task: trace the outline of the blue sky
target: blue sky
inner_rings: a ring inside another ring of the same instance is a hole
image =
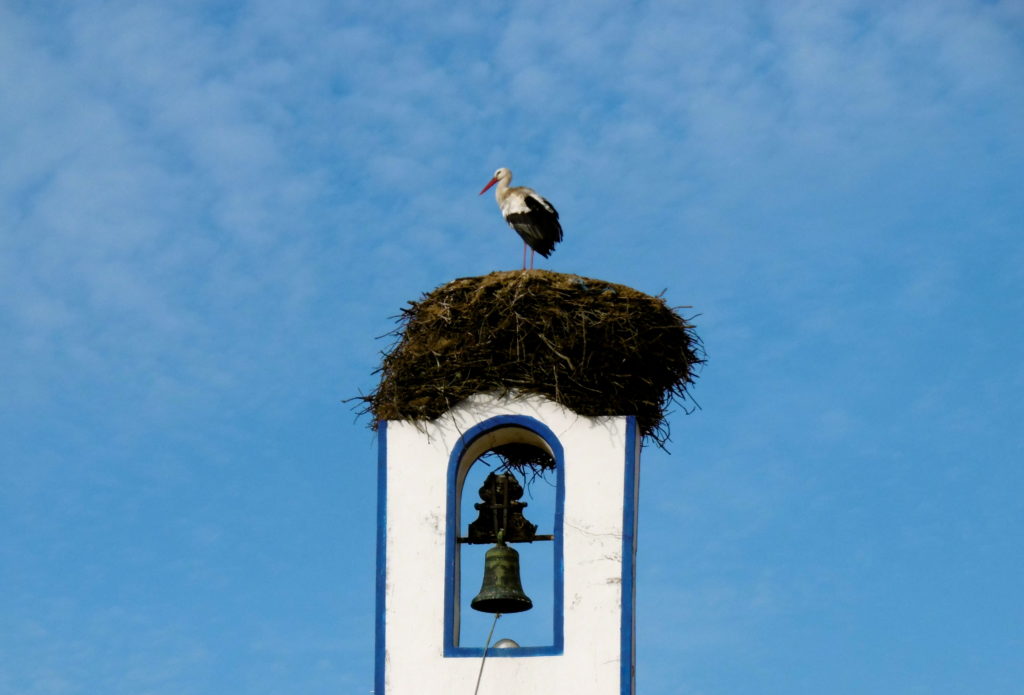
[[[543,267],[624,283],[692,308],[709,357],[695,392],[703,410],[671,415],[671,454],[648,447],[643,460],[638,568],[638,686],[644,695],[772,693],[1019,693],[1024,677],[1024,472],[1024,192],[1024,4],[1007,1],[831,2],[309,3],[42,3],[0,2],[0,672],[2,694],[368,693],[372,690],[375,438],[342,399],[369,390],[391,319],[405,302],[453,278],[518,267],[521,246],[481,188],[500,165],[559,207],[567,238]]]

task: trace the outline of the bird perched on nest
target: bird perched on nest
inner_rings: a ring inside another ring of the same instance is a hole
[[[511,170],[503,167],[498,169],[493,177],[481,191],[480,196],[497,183],[496,200],[503,216],[509,226],[524,240],[523,269],[526,270],[526,249],[528,245],[531,249],[530,268],[533,268],[534,252],[539,253],[547,259],[556,244],[562,240],[563,236],[558,213],[549,202],[530,188],[521,186],[509,187],[512,176]]]

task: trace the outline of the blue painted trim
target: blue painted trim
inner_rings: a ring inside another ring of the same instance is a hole
[[[539,436],[547,443],[554,455],[557,475],[553,551],[554,573],[553,612],[553,644],[548,645],[489,650],[487,654],[488,658],[502,658],[559,655],[564,652],[564,580],[563,525],[565,489],[564,449],[550,428],[534,418],[520,415],[503,415],[491,418],[474,426],[465,432],[453,448],[449,461],[447,480],[447,504],[443,652],[444,657],[483,657],[483,648],[454,646],[454,585],[456,536],[458,530],[455,526],[458,470],[460,461],[465,451],[476,439],[497,429],[508,427],[517,427],[528,430]]]
[[[515,658],[541,656],[555,656],[563,654],[563,649],[552,646],[540,646],[496,649],[492,646],[487,652],[487,659],[498,658]],[[457,658],[470,657],[479,659],[483,657],[483,648],[475,647],[453,647],[445,650],[444,657],[449,658]]]
[[[620,690],[622,695],[634,695],[635,689],[634,667],[635,661],[635,643],[634,639],[635,617],[635,555],[637,547],[636,523],[637,519],[637,489],[639,473],[638,469],[637,432],[635,417],[629,416],[627,420],[627,429],[625,447],[624,495],[623,506],[622,586],[620,635],[621,641],[620,666]]]
[[[375,694],[384,695],[385,691],[386,615],[386,544],[387,514],[387,421],[378,421],[378,460],[376,574],[375,659]]]

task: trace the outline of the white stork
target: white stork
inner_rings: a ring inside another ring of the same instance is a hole
[[[489,182],[481,191],[481,195],[497,182],[496,199],[503,216],[509,226],[524,240],[523,269],[526,270],[526,246],[531,247],[530,268],[533,268],[534,251],[547,258],[556,244],[562,240],[563,236],[558,213],[548,201],[528,187],[508,187],[513,175],[508,168],[499,168]]]

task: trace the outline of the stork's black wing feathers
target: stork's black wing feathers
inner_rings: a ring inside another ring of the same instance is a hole
[[[544,257],[548,257],[556,244],[562,240],[563,232],[559,222],[558,213],[548,201],[530,196],[525,196],[525,202],[530,211],[510,214],[506,218],[508,223],[532,249]]]

